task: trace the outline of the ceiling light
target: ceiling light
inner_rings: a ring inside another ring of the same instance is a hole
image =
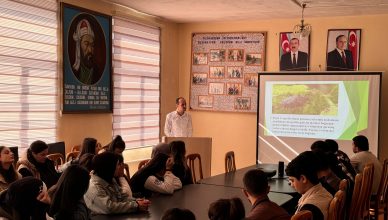
[[[304,21],[304,10],[306,6],[306,3],[304,2],[301,3],[302,11],[302,16],[301,23],[294,26],[293,33],[301,39],[301,38],[305,38],[309,36],[311,32],[312,28],[313,27],[309,24],[305,24]]]

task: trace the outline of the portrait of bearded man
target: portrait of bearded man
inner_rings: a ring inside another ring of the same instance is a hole
[[[72,65],[72,69],[74,74],[78,80],[84,84],[91,85],[95,84],[100,80],[102,73],[98,67],[95,60],[95,52],[94,54],[95,46],[95,35],[90,23],[87,19],[83,19],[79,21],[73,34],[73,39],[75,43],[75,60]]]

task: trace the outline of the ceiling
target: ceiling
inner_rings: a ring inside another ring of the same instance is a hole
[[[144,13],[179,23],[211,22],[250,20],[296,18],[301,18],[301,0],[106,0],[108,1],[131,8]],[[388,14],[388,0],[304,0],[307,5],[304,13],[306,17],[348,16],[357,15],[382,14]]]

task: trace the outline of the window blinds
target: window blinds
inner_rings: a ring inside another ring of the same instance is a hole
[[[127,148],[134,148],[148,146],[155,144],[159,142],[160,106],[160,29],[132,22],[118,17],[113,17],[113,65],[114,71],[113,75],[114,97],[113,126],[113,135],[121,135],[126,143]]]
[[[58,60],[57,47],[58,43],[57,36],[57,10],[58,6],[56,0],[0,0],[0,121],[0,145],[10,146],[19,146],[19,153],[32,142],[39,139],[48,143],[56,141],[57,99],[57,70]]]

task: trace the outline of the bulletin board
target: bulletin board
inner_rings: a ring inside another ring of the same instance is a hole
[[[192,36],[192,50],[190,86],[190,108],[194,110],[220,111],[233,112],[257,112],[258,73],[265,70],[265,56],[266,32],[243,32],[241,33],[194,33]]]

